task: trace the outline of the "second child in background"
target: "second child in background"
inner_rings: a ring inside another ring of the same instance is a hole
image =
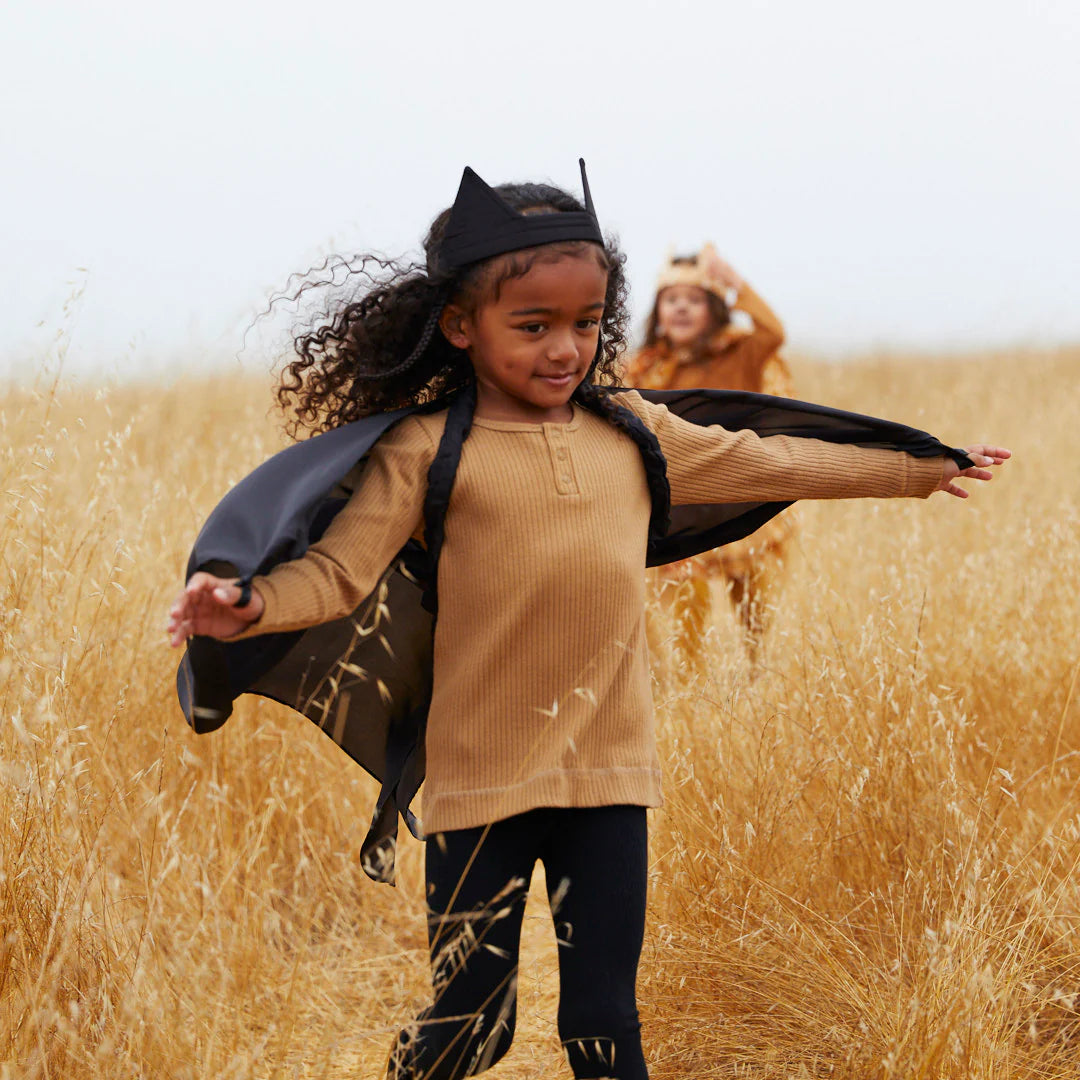
[[[627,385],[657,390],[697,388],[741,390],[793,398],[790,371],[778,351],[784,340],[784,328],[770,307],[708,243],[695,255],[669,257],[659,276],[654,303],[647,322],[643,347],[628,363],[625,378]],[[791,509],[767,523],[750,537],[688,560],[668,565],[655,572],[661,605],[673,616],[675,644],[692,668],[702,672],[706,653],[705,638],[712,616],[712,583],[726,590],[744,632],[747,650],[752,663],[758,658],[772,603],[776,597],[795,524]],[[732,313],[741,312],[749,325]]]

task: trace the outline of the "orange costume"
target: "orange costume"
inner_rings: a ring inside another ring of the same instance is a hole
[[[647,344],[629,361],[624,377],[627,385],[650,389],[677,389],[700,388],[742,390],[786,397],[794,397],[789,368],[777,352],[784,340],[783,326],[766,302],[744,281],[735,289],[724,282],[715,271],[716,254],[709,244],[695,258],[668,261],[658,280],[657,296],[673,285],[693,285],[717,296],[731,309],[749,317],[749,328],[733,320],[707,334],[706,340],[676,347],[662,336]],[[767,598],[778,586],[788,543],[795,530],[790,509],[745,539],[685,561],[667,565],[656,572],[662,598],[678,622],[676,637],[691,663],[700,669],[702,658],[701,640],[711,612],[710,579],[723,581],[745,630],[751,659],[755,658],[765,627]],[[656,324],[655,310],[649,328]]]

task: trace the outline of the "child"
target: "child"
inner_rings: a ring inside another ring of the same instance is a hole
[[[585,183],[585,204],[546,184],[488,186],[467,168],[454,206],[437,217],[426,239],[426,266],[385,279],[297,344],[300,357],[287,369],[279,397],[296,396],[300,420],[333,431],[276,455],[278,478],[304,453],[324,461],[357,431],[391,409],[348,501],[304,556],[280,562],[250,580],[196,571],[169,612],[172,644],[210,634],[237,651],[254,635],[277,634],[349,617],[373,592],[383,606],[385,569],[411,541],[423,538],[431,561],[429,590],[438,601],[426,735],[426,865],[434,1002],[397,1038],[388,1075],[403,1080],[474,1075],[499,1060],[514,1031],[517,959],[524,903],[534,863],[543,859],[560,943],[559,1032],[576,1077],[646,1078],[634,991],[647,897],[646,809],[661,802],[643,622],[643,565],[655,539],[665,534],[684,552],[688,526],[675,512],[720,502],[750,505],[758,521],[761,500],[966,493],[953,482],[961,475],[984,479],[1009,452],[983,446],[952,452],[921,433],[805,405],[805,412],[883,443],[896,434],[912,453],[697,425],[631,391],[609,391],[597,384],[613,375],[625,327],[623,256],[601,233]],[[258,504],[250,490],[236,530],[253,535],[279,509]],[[205,536],[223,536],[219,509],[199,538],[211,566]]]
[[[708,243],[695,255],[669,258],[659,276],[654,303],[648,319],[643,347],[627,364],[625,379],[630,386],[660,390],[693,387],[739,390],[792,397],[791,375],[778,350],[784,340],[783,327],[769,306]],[[723,581],[743,629],[750,661],[756,660],[768,617],[768,601],[779,583],[793,529],[793,515],[786,514],[767,523],[752,536],[685,561],[669,564],[656,572],[661,602],[676,618],[676,643],[694,669],[702,670],[705,652],[703,638],[712,609],[710,580]],[[732,309],[743,312],[752,322],[747,329],[732,320]]]

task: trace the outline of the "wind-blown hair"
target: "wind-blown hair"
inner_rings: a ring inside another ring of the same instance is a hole
[[[474,380],[468,353],[449,344],[438,326],[439,315],[451,299],[472,314],[484,303],[496,300],[505,281],[525,275],[538,261],[591,252],[608,275],[599,353],[585,381],[618,384],[617,361],[625,346],[628,317],[624,257],[613,237],[607,237],[603,247],[588,241],[570,241],[544,245],[494,257],[448,273],[438,269],[438,254],[450,214],[449,207],[435,218],[424,241],[426,264],[404,264],[368,253],[348,259],[330,259],[307,273],[290,299],[298,302],[307,291],[329,283],[316,278],[344,266],[350,291],[348,299],[293,336],[296,358],[283,367],[276,395],[292,436],[329,430],[368,415],[420,403],[439,403]],[[575,197],[556,187],[543,184],[505,184],[494,189],[517,212],[567,212],[585,209]],[[584,383],[576,396],[590,396]]]

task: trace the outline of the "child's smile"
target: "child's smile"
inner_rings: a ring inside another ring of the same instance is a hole
[[[526,274],[503,282],[497,298],[484,302],[471,314],[454,304],[448,305],[442,321],[443,330],[451,344],[467,350],[476,373],[478,388],[476,415],[492,419],[538,423],[570,420],[569,399],[587,374],[596,352],[608,278],[592,249],[579,255],[564,255],[536,262]]]

